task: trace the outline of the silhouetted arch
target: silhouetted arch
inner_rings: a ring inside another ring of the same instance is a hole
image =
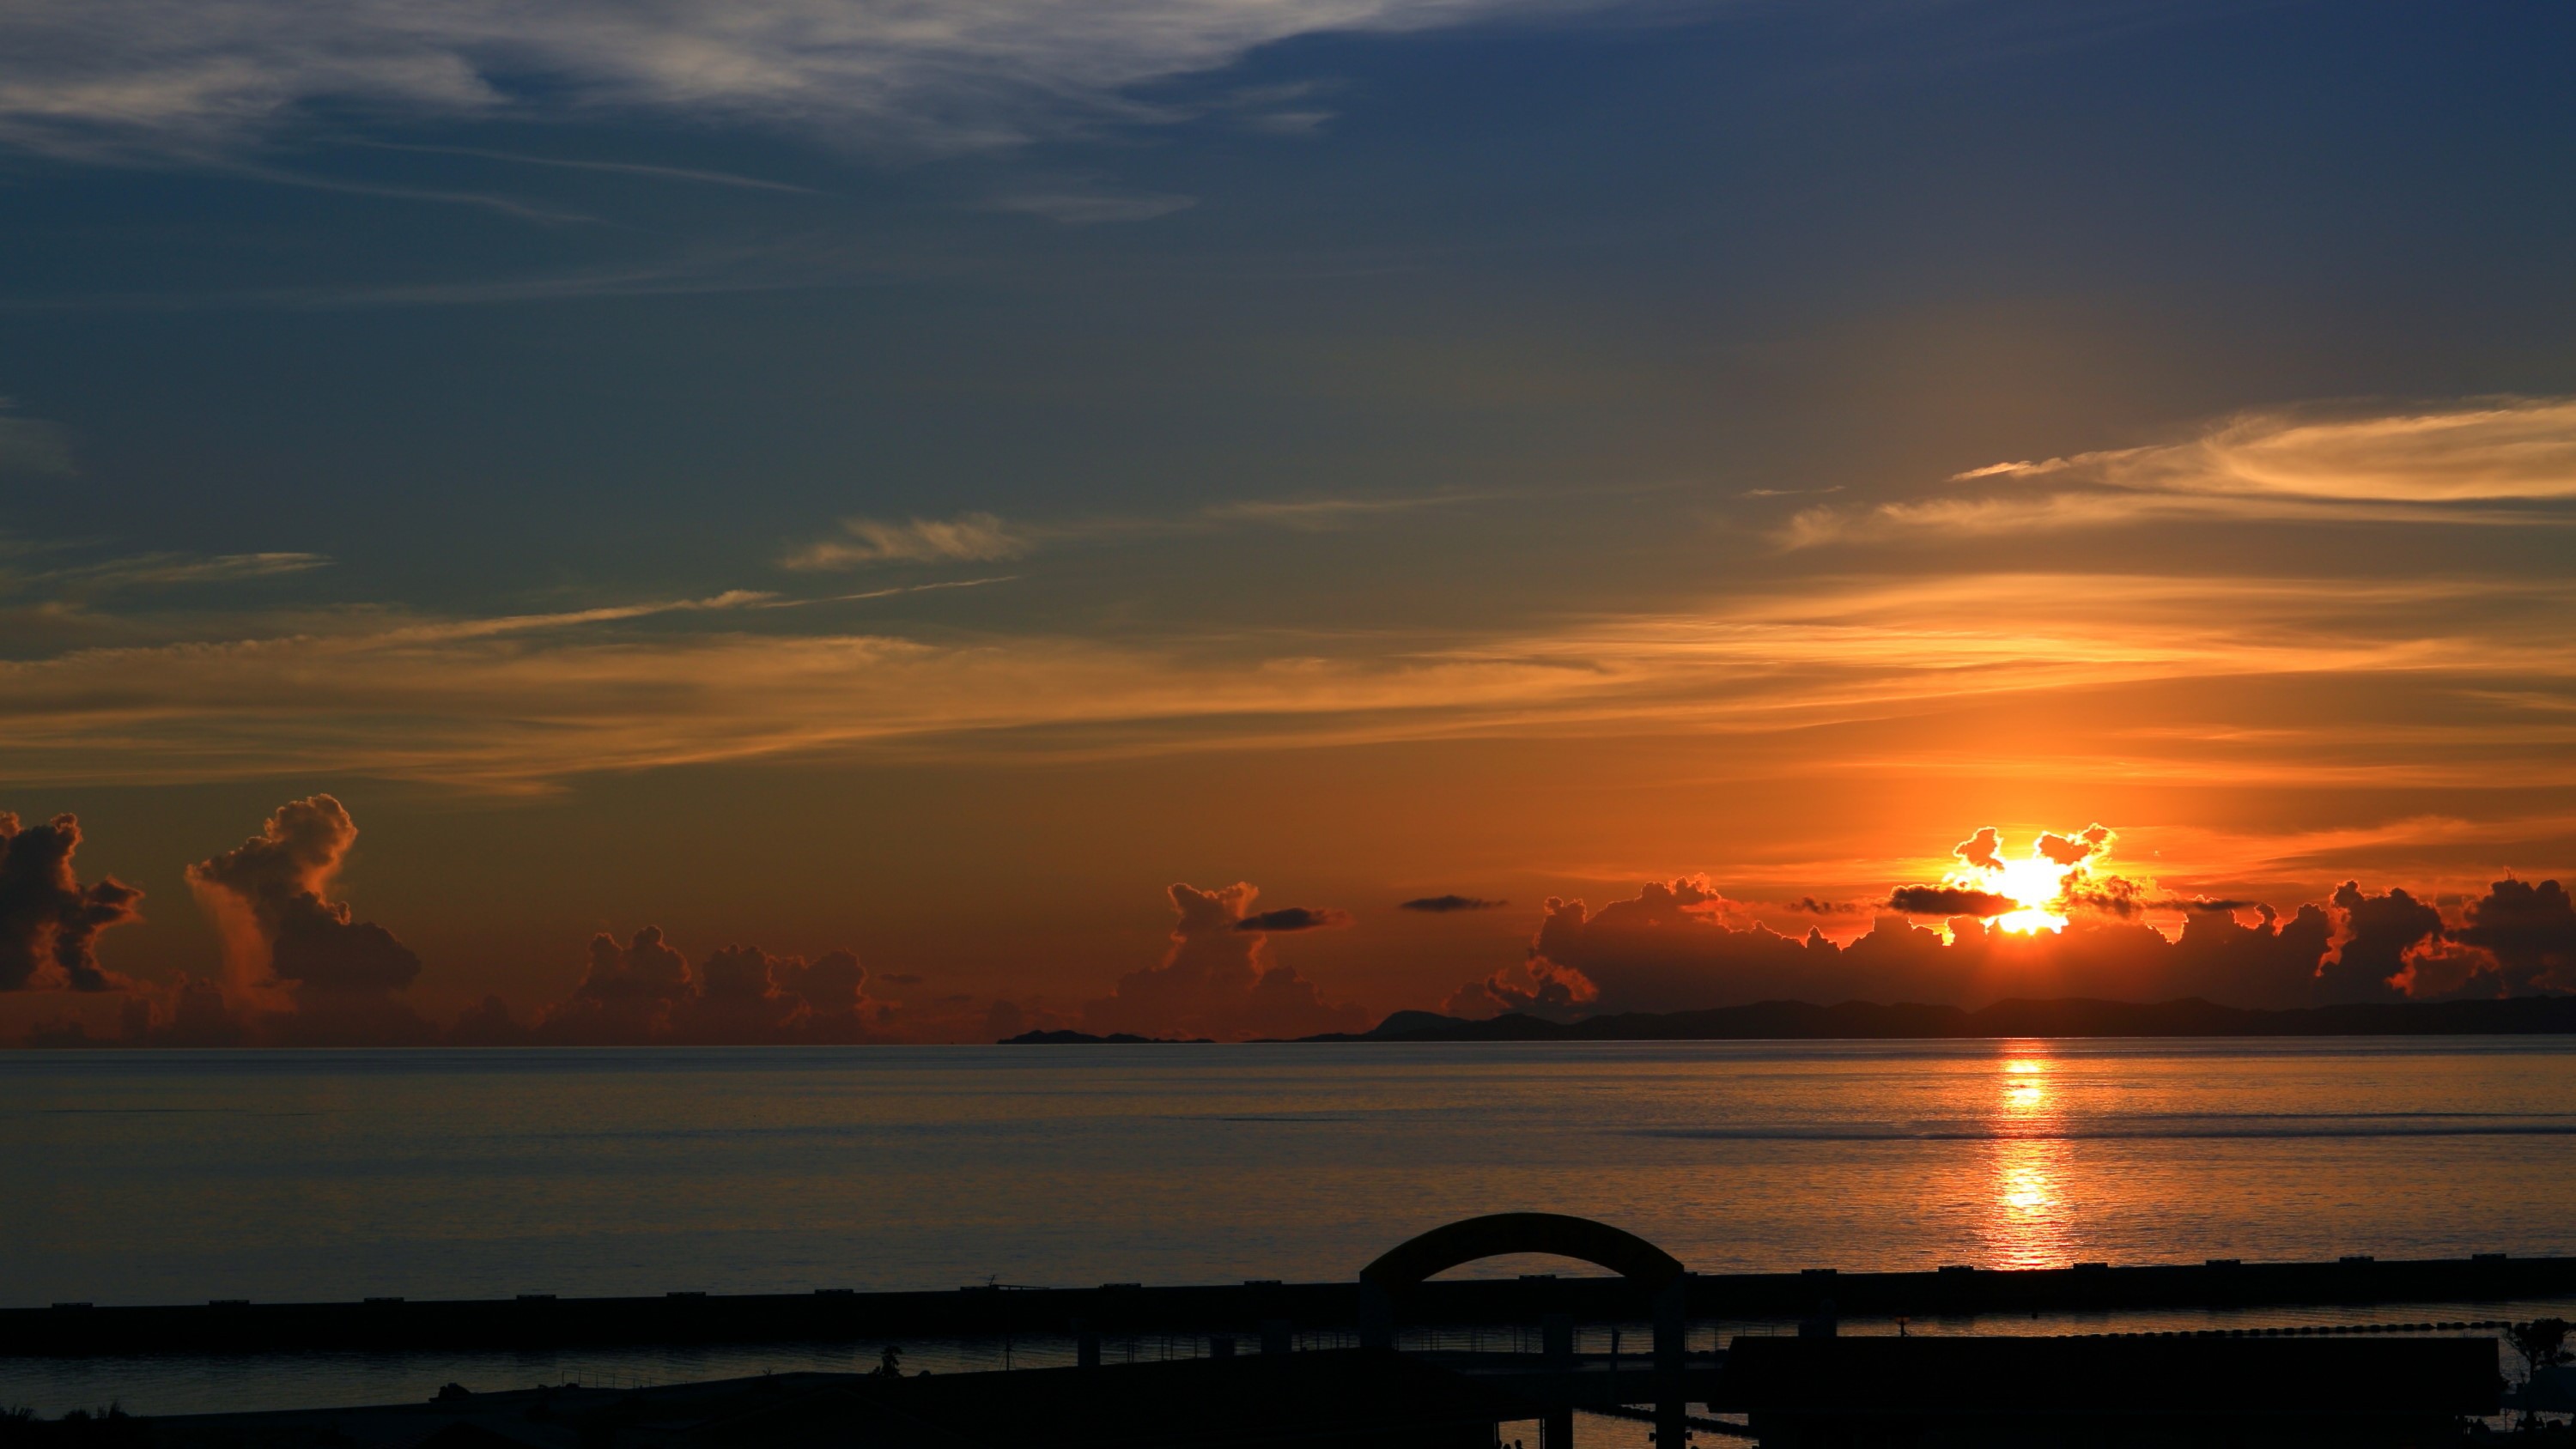
[[[1415,1237],[1385,1253],[1360,1271],[1361,1282],[1388,1293],[1409,1288],[1440,1272],[1487,1257],[1527,1253],[1567,1257],[1608,1269],[1653,1292],[1677,1282],[1686,1272],[1679,1260],[1638,1236],[1600,1222],[1570,1215],[1522,1212],[1485,1215],[1453,1222]]]

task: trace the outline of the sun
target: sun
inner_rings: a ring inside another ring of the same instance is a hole
[[[2065,929],[2069,918],[2049,907],[2063,895],[2067,877],[2073,869],[2035,855],[2031,857],[2003,859],[1999,870],[1981,873],[1982,887],[2015,900],[2022,908],[1988,919],[1991,926],[2011,933],[2024,934]]]
[[[2013,908],[1980,918],[1992,929],[2023,935],[2062,931],[2070,923],[2067,911],[2088,868],[2108,855],[2115,833],[2097,823],[2081,831],[2064,834],[2044,830],[2033,837],[2025,855],[2008,855],[2000,829],[1988,825],[1954,848],[1953,857],[1960,867],[1944,878],[1947,885],[2011,902]]]

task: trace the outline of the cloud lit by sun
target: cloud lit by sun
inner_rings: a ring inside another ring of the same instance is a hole
[[[2071,906],[2091,867],[2107,858],[2116,834],[2097,822],[2080,831],[2064,834],[2043,830],[2032,841],[2025,855],[2010,855],[1997,827],[1981,827],[1951,851],[1960,866],[1943,877],[1944,886],[2010,903],[2010,908],[1995,912],[1976,912],[1990,927],[2015,934],[2062,931],[2068,923]]]

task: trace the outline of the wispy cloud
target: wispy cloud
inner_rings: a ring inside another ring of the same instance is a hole
[[[355,143],[368,149],[414,154],[460,157],[513,165],[579,171],[681,183],[812,196],[827,194],[816,188],[733,173],[655,164],[548,156],[475,147],[364,141]]]
[[[1330,532],[1355,526],[1367,520],[1474,502],[1494,495],[1449,493],[1392,497],[1233,501],[1173,514],[1106,516],[1047,521],[1005,520],[990,512],[974,512],[943,520],[915,517],[898,522],[857,515],[841,520],[839,535],[794,548],[781,559],[781,567],[799,571],[842,569],[875,564],[988,561],[1021,557],[1043,547],[1186,536],[1242,528],[1272,528],[1300,532]]]
[[[597,225],[596,217],[500,194],[369,181],[296,171],[278,167],[225,162],[220,168],[224,174],[272,185],[346,195],[439,205],[471,207],[547,225]]]
[[[608,0],[563,0],[535,8],[503,0],[347,0],[319,7],[282,0],[36,0],[0,9],[0,144],[72,155],[206,155],[279,128],[325,104],[446,118],[566,113],[612,109],[671,111],[790,128],[849,144],[949,150],[1011,144],[1067,125],[1158,114],[1122,93],[1147,81],[1220,67],[1255,47],[1317,31],[1428,28],[1499,10],[1537,8],[1539,0],[1118,0],[1069,7],[1044,0],[959,0],[929,7],[896,0],[743,0],[721,6],[639,6]]]
[[[1138,222],[1150,220],[1191,208],[1197,203],[1192,196],[1164,193],[1127,193],[1105,188],[1085,186],[1006,192],[986,202],[990,210],[1036,216],[1062,224],[1075,226]]]
[[[67,435],[58,425],[41,419],[13,416],[14,401],[0,396],[0,474],[21,473],[69,476],[73,470]]]
[[[781,565],[792,570],[840,569],[876,563],[987,561],[1019,557],[1035,545],[1033,533],[980,511],[945,520],[914,518],[899,523],[856,516],[841,520],[843,536],[819,541],[790,552]]]
[[[2493,526],[2567,525],[2576,517],[2554,506],[2576,497],[2576,399],[2516,399],[2492,403],[2374,414],[2317,410],[2247,412],[2183,443],[1987,465],[1951,475],[1949,482],[2011,483],[2048,477],[2052,491],[1987,493],[1802,510],[1775,535],[1781,546],[1795,550],[1829,543],[2063,531],[2186,517]]]
[[[2576,597],[2567,585],[2464,579],[2368,584],[2027,574],[1916,581],[1830,580],[1690,612],[1601,619],[1546,633],[1412,641],[1342,635],[1112,643],[1031,633],[933,642],[886,633],[785,633],[741,627],[797,602],[752,592],[493,618],[300,617],[298,632],[61,654],[0,663],[0,724],[19,780],[169,781],[307,771],[434,780],[478,789],[525,790],[596,772],[857,749],[955,757],[1001,751],[1087,757],[1479,737],[1598,737],[1677,732],[1740,740],[1958,710],[1971,700],[2023,698],[2034,719],[2088,691],[2235,678],[2280,691],[2302,678],[2370,692],[2443,690],[2461,719],[2449,739],[2402,732],[2377,742],[2339,705],[2282,704],[2261,720],[2271,734],[2227,744],[2128,726],[2118,738],[2123,775],[2223,778],[2230,763],[2310,764],[2386,784],[2471,777],[2503,758],[2565,759],[2566,716],[2476,695],[2502,686],[2576,693],[2576,649],[2552,629]],[[2028,758],[2105,749],[2101,736],[2030,731],[2014,747]],[[1938,751],[1919,745],[1908,768],[1936,767]]]
[[[95,590],[223,583],[296,574],[327,567],[333,562],[327,555],[304,552],[265,552],[206,556],[156,552],[28,575],[17,581],[27,585],[71,583]]]

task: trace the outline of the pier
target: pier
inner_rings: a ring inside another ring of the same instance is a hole
[[[1344,1283],[1034,1289],[973,1286],[947,1293],[671,1294],[656,1298],[488,1300],[113,1307],[67,1304],[0,1312],[0,1353],[30,1355],[519,1349],[1040,1335],[1074,1340],[1074,1366],[930,1377],[903,1375],[890,1348],[877,1375],[822,1374],[609,1394],[587,1428],[562,1421],[579,1400],[442,1391],[435,1406],[165,1420],[150,1443],[172,1449],[352,1434],[373,1419],[406,1444],[430,1431],[424,1413],[477,1416],[447,1425],[465,1443],[573,1449],[638,1429],[634,1414],[672,1416],[634,1442],[668,1448],[841,1441],[862,1424],[886,1445],[1017,1442],[1036,1424],[1069,1443],[1113,1425],[1136,1442],[1199,1446],[1286,1442],[1491,1446],[1503,1421],[1537,1420],[1541,1449],[1571,1449],[1578,1411],[1647,1420],[1660,1446],[1733,1436],[1775,1445],[1910,1445],[2005,1432],[2034,1443],[2087,1444],[2114,1427],[2177,1442],[2285,1443],[2322,1432],[2351,1444],[2431,1443],[2465,1415],[2494,1413],[2501,1383],[2493,1339],[2455,1336],[2341,1341],[2230,1333],[2046,1337],[1837,1335],[1838,1311],[1937,1318],[2063,1310],[2502,1300],[2576,1291],[2576,1259],[2342,1260],[2327,1264],[2077,1265],[2063,1270],[1696,1275],[1655,1245],[1612,1226],[1563,1214],[1507,1213],[1460,1220],[1401,1243]],[[1531,1254],[1572,1258],[1613,1276],[1450,1280],[1439,1275],[1489,1257]],[[1205,1333],[1208,1356],[1119,1366],[1102,1362],[1104,1335]],[[1695,1323],[1804,1316],[1795,1337],[1752,1337],[1693,1351]],[[1649,1326],[1636,1351],[1578,1352],[1578,1321]],[[1441,1329],[1510,1325],[1508,1349],[1428,1347]],[[1259,1351],[1237,1356],[1238,1333]]]
[[[1112,1285],[1024,1289],[973,1285],[951,1290],[874,1292],[826,1287],[802,1294],[701,1294],[573,1299],[537,1294],[498,1299],[116,1306],[76,1304],[0,1309],[0,1354],[19,1356],[346,1350],[548,1349],[632,1345],[706,1345],[1073,1333],[1186,1333],[1343,1332],[1364,1338],[1374,1287],[1355,1281],[1181,1286]],[[1683,1322],[1805,1317],[1828,1299],[1845,1315],[1932,1318],[2043,1312],[2502,1301],[2576,1295],[2576,1257],[2475,1258],[2275,1263],[2222,1261],[2187,1265],[2088,1265],[2027,1271],[1961,1267],[1922,1272],[1685,1273],[1656,1284],[1625,1277],[1430,1279],[1400,1285],[1403,1324],[1535,1327],[1554,1314],[1585,1322],[1652,1322],[1673,1292]]]

